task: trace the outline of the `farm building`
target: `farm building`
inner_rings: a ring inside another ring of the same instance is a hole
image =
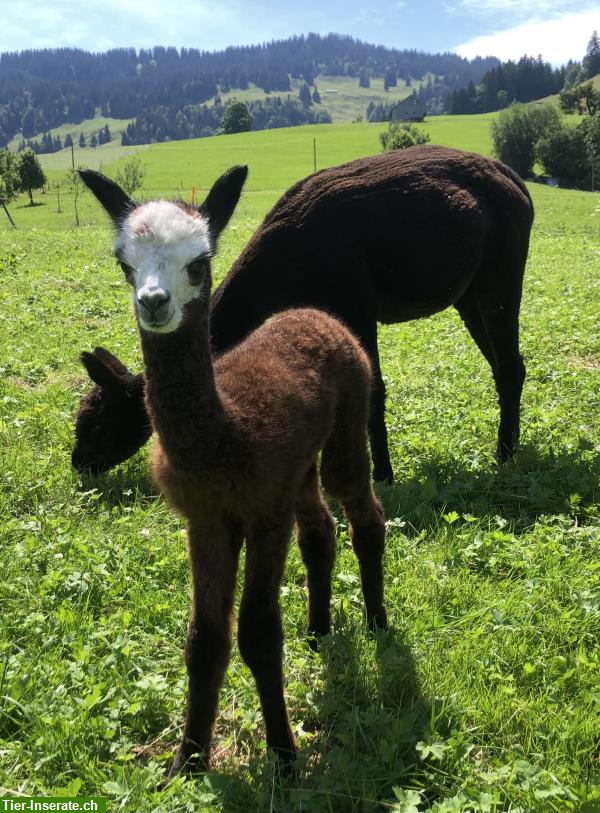
[[[422,122],[426,114],[426,107],[424,103],[415,96],[411,95],[393,106],[390,117],[391,122]]]

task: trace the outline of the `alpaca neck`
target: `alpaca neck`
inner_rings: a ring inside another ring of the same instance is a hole
[[[195,469],[200,461],[208,463],[217,448],[225,428],[225,413],[218,394],[214,376],[209,341],[208,314],[205,307],[194,307],[194,302],[183,324],[173,333],[157,334],[140,331],[147,378],[146,398],[152,420],[164,450],[172,461],[184,467],[193,461]]]

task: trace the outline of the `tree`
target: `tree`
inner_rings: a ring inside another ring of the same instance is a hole
[[[430,137],[428,133],[422,130],[413,124],[401,124],[397,122],[389,122],[388,130],[380,133],[380,141],[384,152],[391,151],[397,149],[402,149],[419,144],[423,144],[430,141]]]
[[[594,88],[592,80],[561,91],[559,99],[559,103],[562,110],[567,113],[575,113],[593,115],[600,111],[600,92]]]
[[[240,101],[234,100],[226,106],[221,123],[223,133],[228,134],[250,131],[252,124],[252,117],[246,104]]]
[[[146,166],[142,163],[140,155],[136,153],[132,158],[128,159],[118,171],[115,180],[128,195],[132,195],[136,189],[140,188],[146,175]]]
[[[314,88],[314,90],[312,95],[312,99],[315,104],[321,104],[321,97],[317,87],[315,83]]]
[[[79,138],[79,147],[81,148],[85,148],[86,146],[86,140],[84,135],[81,131]]]
[[[300,86],[299,93],[300,102],[301,101],[305,107],[309,107],[312,103],[312,99],[309,87],[307,83],[304,83]]]
[[[95,148],[98,144],[98,138],[96,134],[97,133],[93,133],[90,140],[90,147]]]
[[[557,178],[562,186],[570,186],[595,189],[596,179],[600,179],[600,114],[588,116],[576,127],[564,126],[539,140],[536,146],[536,155],[547,174]]]
[[[46,182],[46,177],[37,157],[33,151],[28,148],[23,151],[19,156],[18,167],[20,183],[20,191],[27,191],[30,201],[30,205],[33,206],[32,190],[42,188]]]
[[[73,140],[71,134],[69,134],[65,137],[64,146],[66,148],[71,148],[73,145]]]
[[[384,90],[387,91],[389,87],[393,87],[397,86],[397,75],[396,70],[392,67],[388,67],[385,72],[384,77]]]
[[[600,177],[600,113],[593,116],[589,116],[581,122],[577,129],[581,131],[585,146],[588,160],[591,171],[591,190],[595,191],[597,181]]]
[[[589,178],[590,170],[586,155],[585,143],[582,132],[578,128],[563,126],[561,128],[540,138],[535,147],[536,158],[542,164],[545,174],[558,179],[561,186],[583,186]]]
[[[523,177],[527,177],[531,174],[535,158],[535,145],[542,135],[549,135],[561,127],[559,110],[552,104],[541,104],[525,105],[516,103],[500,113],[498,119],[492,123],[492,137],[495,153],[499,159],[510,166]]]
[[[583,68],[587,78],[593,78],[595,75],[600,73],[600,39],[596,30],[595,29],[588,43],[585,56],[583,60]]]
[[[359,73],[359,87],[366,88],[370,88],[370,82],[369,73],[367,68],[362,67]]]
[[[18,158],[11,152],[7,149],[0,149],[0,202],[13,228],[17,228],[8,210],[7,205],[15,199],[19,190],[20,179],[18,165]]]

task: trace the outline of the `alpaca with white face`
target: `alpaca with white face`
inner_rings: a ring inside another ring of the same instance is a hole
[[[123,225],[115,244],[115,254],[133,287],[134,303],[143,329],[166,333],[176,330],[183,318],[183,309],[188,302],[202,294],[202,282],[206,265],[212,254],[208,220],[193,208],[169,201],[153,201],[142,205],[133,210]]]
[[[308,572],[308,629],[313,637],[328,633],[330,624],[331,579],[336,547],[334,521],[320,493],[319,483],[343,504],[359,565],[367,619],[371,628],[387,626],[383,597],[384,515],[371,487],[367,435],[371,372],[369,360],[358,342],[342,324],[319,310],[303,309],[282,311],[213,363],[209,340],[210,258],[238,200],[248,170],[236,166],[216,182],[203,205],[197,208],[164,201],[135,205],[115,183],[92,171],[81,172],[81,177],[111,215],[118,231],[114,249],[132,287],[145,365],[147,407],[158,436],[153,453],[153,475],[172,505],[186,518],[193,589],[193,600],[185,653],[189,679],[188,711],[182,742],[172,772],[203,767],[208,759],[220,688],[230,655],[233,599],[240,547],[246,541],[246,564],[237,631],[240,653],[254,675],[265,722],[267,743],[285,762],[294,759],[295,745],[286,710],[282,661],[283,636],[279,597],[289,539],[295,520],[299,547]]]

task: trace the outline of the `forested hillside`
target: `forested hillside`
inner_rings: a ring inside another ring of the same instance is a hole
[[[468,60],[451,53],[429,54],[411,50],[399,50],[368,44],[347,36],[311,34],[261,45],[228,48],[223,51],[210,53],[191,48],[157,47],[147,50],[119,49],[97,54],[69,48],[0,54],[0,147],[19,133],[26,139],[66,123],[76,124],[100,111],[105,117],[151,120],[158,108],[170,113],[159,118],[175,121],[180,111],[186,121],[198,120],[201,128],[209,126],[205,116],[185,108],[198,106],[234,89],[244,90],[251,83],[267,93],[287,94],[291,88],[290,79],[302,79],[311,87],[316,75],[355,77],[363,83],[373,76],[385,76],[387,85],[429,75],[435,79],[430,85],[439,99],[470,82],[479,82],[484,74],[500,62],[494,58]],[[153,132],[152,139],[160,140],[160,133]],[[182,129],[189,138],[189,126]],[[162,132],[162,138],[176,136]]]

